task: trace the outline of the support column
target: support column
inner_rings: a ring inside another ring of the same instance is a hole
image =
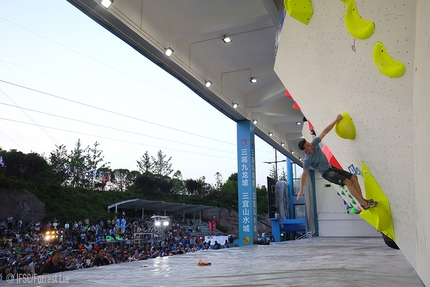
[[[314,226],[315,232],[313,236],[318,237],[319,235],[319,231],[318,233],[319,228],[318,224],[318,220],[317,201],[316,191],[315,178],[315,171],[311,170],[309,174],[311,182],[311,186],[313,201],[313,206],[310,208],[313,208],[314,212]]]
[[[294,178],[292,166],[293,163],[292,160],[287,157],[286,159],[287,167],[288,194],[289,200],[289,217],[290,219],[294,219],[295,217],[295,212],[294,205],[295,199],[293,190],[294,188]]]
[[[253,245],[257,238],[257,213],[255,167],[255,152],[254,129],[254,124],[248,121],[237,122],[237,142],[238,174],[238,203],[239,225],[239,245],[244,246]]]

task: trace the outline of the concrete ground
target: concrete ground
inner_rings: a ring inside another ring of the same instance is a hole
[[[146,260],[75,271],[35,277],[32,282],[26,281],[22,277],[19,282],[10,283],[2,281],[1,286],[143,286],[295,286],[379,286],[402,287],[425,286],[400,251],[387,247],[381,238],[311,238],[298,241],[291,241],[266,245],[258,245],[205,251],[181,255]],[[210,262],[211,266],[196,266],[199,259]]]

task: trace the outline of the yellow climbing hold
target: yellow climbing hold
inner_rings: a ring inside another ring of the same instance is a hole
[[[373,34],[375,29],[375,25],[373,21],[363,19],[359,14],[354,0],[348,0],[346,7],[344,18],[345,24],[348,31],[354,38],[361,39],[363,40],[369,38]],[[344,0],[341,1],[345,2]]]
[[[284,0],[284,3],[285,9],[291,17],[301,22],[306,25],[309,23],[313,14],[313,9],[311,0]]]
[[[381,73],[389,77],[396,78],[402,76],[406,70],[406,66],[401,62],[392,58],[386,50],[382,42],[376,42],[373,51],[373,59],[376,66]]]
[[[345,139],[349,139],[353,140],[354,139],[356,135],[356,131],[354,123],[351,117],[346,112],[342,112],[341,114],[343,118],[338,122],[336,124],[334,129],[335,129],[336,134],[340,137]]]
[[[396,241],[392,219],[390,207],[388,199],[365,164],[366,163],[362,162],[362,168],[365,188],[366,198],[370,199],[370,198],[378,202],[378,204],[376,207],[364,210],[360,213],[360,217],[362,218],[380,232],[390,238],[394,241]]]

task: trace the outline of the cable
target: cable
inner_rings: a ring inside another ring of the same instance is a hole
[[[44,128],[39,127],[47,136],[53,140],[53,142],[57,144],[59,143],[52,135],[48,133],[49,132],[43,129]],[[30,120],[36,124],[38,124],[36,120],[32,118],[32,117],[23,111],[21,109],[21,112],[23,112],[25,116],[29,118]],[[10,101],[16,105],[17,105],[14,100],[9,97],[2,89],[0,89],[1,93],[3,93]],[[32,146],[31,144],[27,142],[30,146]],[[17,134],[19,135],[18,132]]]
[[[35,110],[18,106],[11,105],[6,103],[0,102],[1,105],[9,106],[10,107],[17,108],[34,112],[38,113],[68,120],[82,123],[95,126],[123,132],[142,136],[149,137],[156,139],[167,141],[167,139],[165,139],[158,137],[147,135],[140,133],[125,130],[94,123],[92,123],[80,120],[62,116],[52,114],[45,112]],[[191,144],[178,141],[170,140],[168,142],[172,142],[201,148],[208,149],[208,147],[196,145]],[[211,150],[230,153],[224,150],[222,150],[210,148]]]
[[[84,135],[89,136],[95,136],[98,138],[102,138],[110,140],[128,143],[145,146],[147,146],[159,148],[161,148],[157,146],[145,144],[129,141],[113,138],[91,134],[80,132],[73,131],[64,129],[47,126],[41,125],[41,126],[45,128],[57,130],[67,132]],[[209,156],[211,156],[219,158],[231,159],[232,158],[226,157],[222,157],[214,155],[208,154],[199,153],[182,150],[163,147],[161,147],[162,148],[169,150],[177,151],[195,154]],[[30,125],[36,125],[36,124],[24,122],[22,121],[9,119],[0,117],[1,120],[4,120],[23,124]]]
[[[2,17],[0,17],[3,20],[22,29],[27,31],[44,39],[51,42],[68,50],[78,54],[95,62],[112,69],[120,73],[135,79],[157,89],[165,92],[169,94],[173,94],[168,91],[161,88],[139,78],[138,78],[131,74],[125,72],[107,64],[89,56],[81,52],[66,46],[60,43],[55,41],[35,32],[28,29],[22,26],[8,20]],[[183,99],[187,101],[189,100],[185,99]]]
[[[134,104],[136,103],[132,103],[104,94],[103,94],[95,90],[89,89],[71,82],[60,79],[44,73],[42,73],[32,69],[16,64],[3,59],[0,59],[0,61],[4,62],[7,67],[6,63],[12,65],[16,66],[22,69],[24,69],[43,76],[46,77],[77,87],[84,90],[90,91],[91,93],[98,94],[104,97],[108,97],[113,99],[127,104],[131,106],[140,108],[147,111],[156,112],[163,116],[164,117],[169,117],[169,115],[159,113],[160,112],[156,111]],[[200,108],[203,107],[192,102],[185,98],[179,97],[180,98],[190,103],[195,105]],[[171,118],[176,120],[180,120],[185,123],[190,124],[194,124],[196,123],[191,123],[177,118],[171,117]],[[161,90],[173,95],[173,94],[161,89]],[[200,127],[203,127],[199,125],[195,125]],[[177,97],[176,94],[175,97]]]
[[[14,143],[16,143],[14,144],[22,149],[20,150],[24,150],[21,146],[8,136],[2,131],[0,131],[2,134]],[[7,125],[6,122],[5,124]]]
[[[0,83],[1,82],[18,87],[32,91],[52,97],[67,101],[95,109],[120,116],[143,122],[157,126],[176,131],[188,134],[195,136],[225,143],[229,144],[231,143],[227,142],[208,137],[193,133],[178,129],[155,123],[145,120],[130,116],[113,111],[87,104],[76,101],[59,96],[31,88],[0,79]]]

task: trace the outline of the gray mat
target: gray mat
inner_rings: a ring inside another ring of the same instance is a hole
[[[258,245],[207,251],[119,264],[82,270],[72,271],[36,277],[32,283],[23,281],[11,283],[3,281],[0,285],[9,286],[125,286],[242,286],[376,286],[402,286],[425,286],[400,251],[392,249],[386,246],[382,238],[312,238],[303,240],[276,243],[269,245]],[[196,266],[199,259],[211,262],[211,266]]]

